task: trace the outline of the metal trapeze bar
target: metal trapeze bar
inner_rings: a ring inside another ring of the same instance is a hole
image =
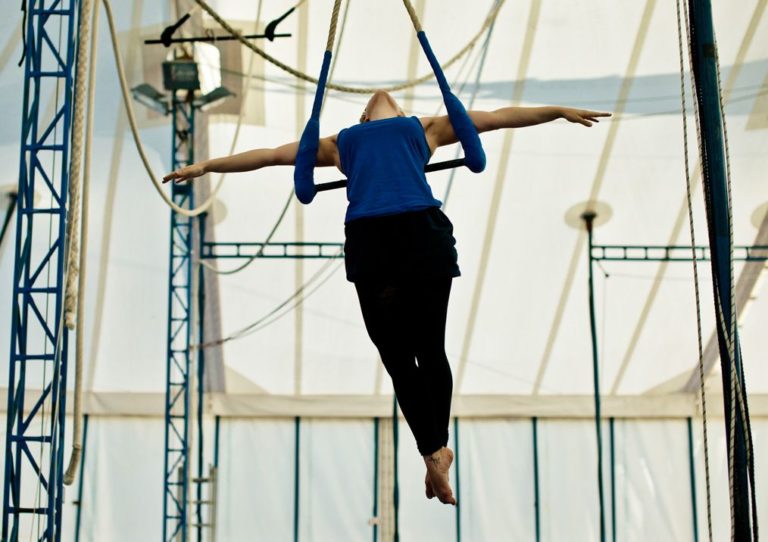
[[[208,36],[184,38],[173,38],[169,40],[165,40],[161,38],[155,39],[148,39],[143,42],[147,45],[161,44],[167,47],[171,44],[178,43],[212,42],[237,40],[239,37],[228,35],[222,36]],[[241,36],[246,39],[265,39],[284,38],[292,37],[292,33],[281,33],[272,35],[271,37],[266,34],[253,34]]]
[[[591,249],[591,260],[596,261],[615,261],[656,262],[660,261],[681,262],[689,262],[693,260],[691,246],[638,245],[593,245]],[[733,257],[734,261],[768,261],[768,245],[740,245],[734,247]],[[695,246],[696,259],[700,261],[711,261],[711,252],[709,246]]]
[[[460,158],[456,159],[427,164],[424,169],[425,173],[456,168],[465,165],[465,158]],[[341,179],[341,180],[323,183],[316,185],[317,192],[321,192],[346,187],[347,185],[347,179]]]

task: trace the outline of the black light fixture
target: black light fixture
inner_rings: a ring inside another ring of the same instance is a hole
[[[200,90],[200,82],[197,63],[192,58],[179,58],[176,59],[164,61],[162,65],[164,89],[172,91],[181,90]]]
[[[210,92],[194,100],[194,105],[201,111],[206,111],[218,105],[226,99],[235,95],[226,88],[221,85]]]
[[[132,95],[135,100],[153,110],[164,115],[168,115],[170,108],[167,95],[159,91],[152,86],[146,83],[143,83],[131,89]]]

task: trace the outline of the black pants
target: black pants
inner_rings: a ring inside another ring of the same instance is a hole
[[[399,405],[416,439],[421,455],[428,455],[447,445],[452,391],[452,376],[444,345],[446,317],[452,277],[425,277],[393,281],[359,281],[355,283],[365,323],[369,336],[378,349],[385,367],[391,377]]]

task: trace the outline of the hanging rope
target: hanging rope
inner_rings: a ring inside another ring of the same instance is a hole
[[[344,260],[339,261],[337,266],[314,287],[310,291],[309,287],[314,283],[319,280],[322,275],[331,265],[336,257],[341,254],[341,249],[334,256],[334,258],[330,258],[321,266],[319,270],[290,296],[266,314],[250,324],[222,338],[200,344],[191,345],[191,349],[203,349],[215,346],[250,335],[266,327],[284,316],[301,304],[331,278],[340,267]],[[289,307],[283,312],[278,314],[285,306]],[[288,306],[294,299],[295,301],[292,305]]]
[[[222,275],[233,275],[245,269],[262,256],[267,246],[272,240],[275,234],[285,217],[295,194],[292,188],[278,218],[271,229],[264,243],[257,253],[249,258],[242,264],[230,270],[219,270],[218,267],[209,263],[204,260],[198,260],[199,264],[217,274]],[[342,18],[341,25],[338,32],[339,37],[335,46],[335,55],[332,61],[328,78],[332,80],[340,47],[342,42],[344,30],[346,26],[349,5],[351,0],[347,0]],[[253,56],[251,56],[251,63],[249,69],[248,79],[250,80],[251,76],[251,71]],[[301,0],[292,10],[298,8],[305,0]]]
[[[712,542],[712,524],[711,491],[707,411],[704,371],[700,294],[698,274],[698,266],[692,204],[692,191],[688,152],[688,140],[687,111],[685,93],[685,70],[682,35],[683,31],[680,10],[680,0],[676,0],[679,63],[680,71],[681,111],[682,116],[683,132],[684,162],[688,211],[693,269],[696,315],[698,364],[700,379],[700,391],[702,411],[703,444],[704,454],[707,528],[708,540]],[[690,47],[690,38],[688,42]]]
[[[102,0],[104,5],[107,18],[115,61],[118,73],[121,91],[133,138],[138,152],[146,171],[156,190],[166,204],[177,213],[186,217],[195,217],[207,211],[213,204],[217,195],[223,184],[221,179],[206,201],[194,209],[186,209],[175,204],[167,194],[151,167],[139,135],[137,123],[122,61],[110,0]]]
[[[431,66],[440,89],[449,119],[456,136],[460,143],[465,155],[464,161],[467,168],[474,173],[478,173],[484,170],[486,165],[486,157],[477,130],[462,103],[452,92],[445,76],[442,68],[433,52],[429,42],[413,7],[410,0],[402,0],[410,16],[419,41],[426,56]],[[499,13],[497,8],[491,13]]]
[[[94,119],[95,80],[99,10],[97,6],[90,6],[90,0],[84,0],[82,8],[81,30],[80,35],[82,44],[87,43],[83,36],[82,27],[87,27],[88,11],[93,12],[90,24],[90,55],[87,86],[87,115],[85,125],[85,138],[83,158],[82,200],[79,212],[81,216],[80,235],[79,268],[77,288],[77,320],[75,346],[75,366],[72,449],[69,464],[65,472],[63,480],[64,484],[71,485],[76,477],[82,454],[83,400],[83,380],[85,288],[87,265],[90,178],[90,162]],[[78,68],[78,79],[81,72]]]
[[[90,28],[90,15],[92,8],[92,0],[83,0],[81,6],[81,16],[79,20],[79,39],[82,46],[77,47],[76,71],[74,101],[74,112],[72,124],[72,148],[70,161],[69,190],[70,195],[68,219],[66,227],[68,243],[67,264],[68,271],[65,282],[65,324],[70,330],[75,328],[79,258],[79,238],[81,183],[84,107],[87,94],[88,48],[84,45],[89,44]]]
[[[218,13],[203,0],[195,0],[218,24],[230,34],[235,37],[246,47],[277,67],[295,77],[314,84],[318,83],[318,79],[288,65],[273,57],[245,38],[235,29]],[[393,92],[416,86],[433,78],[435,73],[429,73],[420,77],[387,87],[358,87],[331,83],[327,84],[327,88],[347,93],[362,94],[368,94],[378,90]],[[443,65],[443,69],[447,69],[471,50],[490,24],[495,20],[501,7],[506,0],[500,0],[497,6],[486,20],[478,32],[471,38],[469,42]]]

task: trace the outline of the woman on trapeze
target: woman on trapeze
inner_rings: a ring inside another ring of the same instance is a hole
[[[448,477],[454,453],[447,447],[452,389],[452,376],[444,345],[447,310],[452,279],[460,275],[452,223],[440,209],[442,203],[434,197],[423,170],[436,148],[456,143],[457,139],[448,116],[424,117],[407,117],[391,95],[377,90],[369,100],[358,124],[319,141],[315,166],[335,166],[348,177],[347,196],[349,202],[345,219],[345,262],[347,279],[355,284],[365,326],[391,378],[398,402],[426,465],[425,490],[427,498],[437,497],[443,503],[456,504]],[[610,113],[551,106],[547,107],[507,107],[490,112],[470,111],[469,116],[478,132],[532,126],[562,118],[588,127]],[[276,165],[294,165],[299,144],[294,142],[271,149],[256,149],[231,156],[208,160],[179,169],[164,177],[164,181],[184,182],[207,173],[245,172]]]

